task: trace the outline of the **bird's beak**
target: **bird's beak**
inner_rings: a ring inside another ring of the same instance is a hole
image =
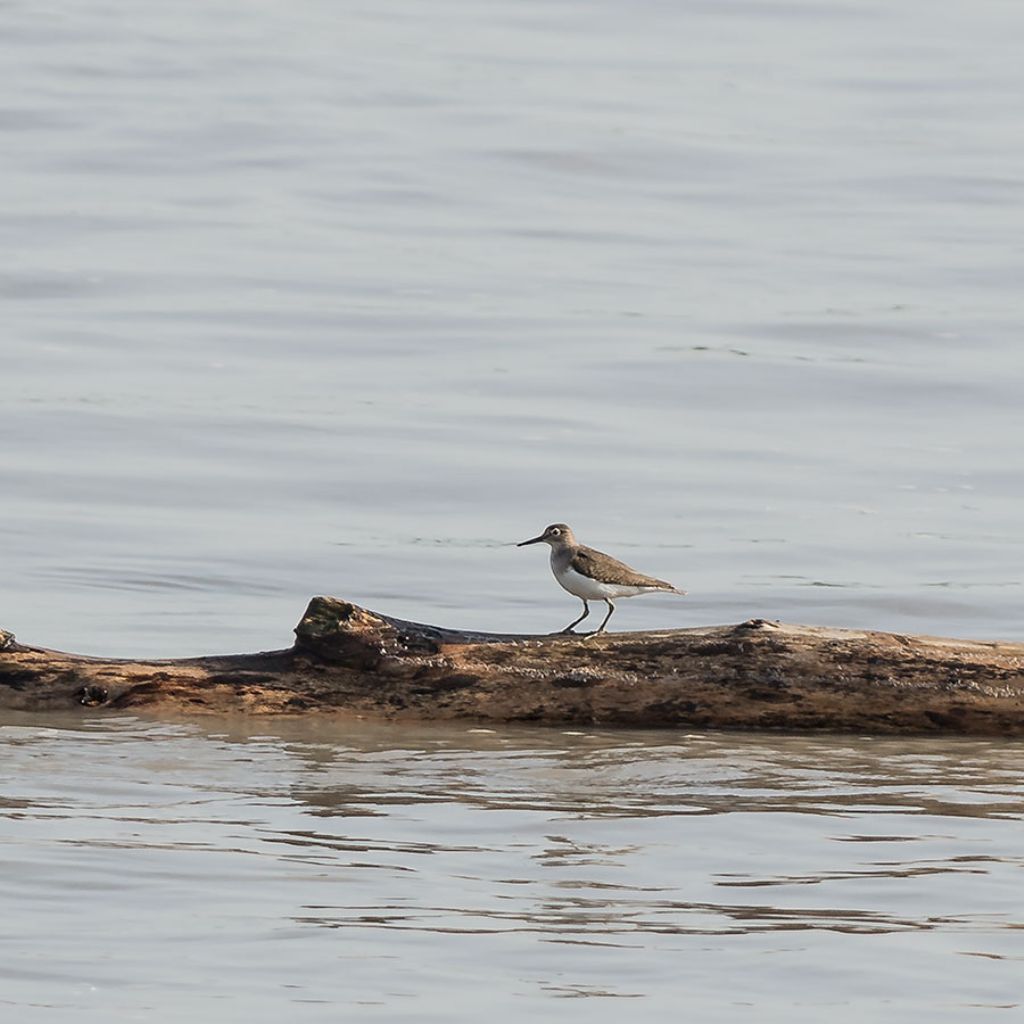
[[[543,534],[532,539],[521,542],[516,545],[520,547],[542,542],[545,538]]]

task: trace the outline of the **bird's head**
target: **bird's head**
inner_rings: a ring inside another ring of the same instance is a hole
[[[575,544],[575,538],[570,527],[563,523],[557,523],[548,526],[541,534],[534,538],[521,542],[517,546],[524,546],[543,542],[555,547]]]

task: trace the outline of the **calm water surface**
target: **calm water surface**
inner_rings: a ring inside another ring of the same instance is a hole
[[[986,742],[505,729],[377,727],[322,721],[207,720],[185,724],[124,718],[62,719],[8,715],[0,724],[0,884],[5,944],[0,1003],[17,1020],[181,1020],[188,1012],[225,1021],[320,1020],[621,1020],[623,1013],[646,1020],[768,1021],[1015,1020],[1022,1011],[1024,755],[1018,747]]]
[[[585,540],[688,588],[687,602],[654,598],[622,606],[621,628],[733,621],[756,615],[819,623],[999,637],[1018,637],[1023,610],[1020,530],[1024,137],[1020,130],[1022,8],[1015,3],[839,2],[479,2],[200,0],[123,10],[96,0],[4,4],[3,53],[13,87],[1,101],[0,226],[3,625],[29,642],[96,653],[169,655],[283,646],[309,595],[334,593],[403,617],[500,630],[560,628],[574,609],[547,574],[542,553],[501,547],[568,520]]]
[[[0,49],[10,85],[0,100],[0,624],[30,643],[99,654],[168,656],[284,647],[309,595],[332,593],[402,617],[493,630],[552,630],[576,613],[537,551],[506,546],[565,519],[589,542],[688,588],[691,597],[623,603],[621,629],[737,621],[754,615],[825,624],[1019,639],[1022,617],[1022,371],[1024,7],[1004,2],[647,2],[183,0],[174,4],[4,3]],[[19,1020],[242,1020],[621,1018],[778,1021],[1007,1019],[1021,1013],[1021,754],[1018,744],[370,728],[364,725],[5,718],[0,736],[3,1015]]]

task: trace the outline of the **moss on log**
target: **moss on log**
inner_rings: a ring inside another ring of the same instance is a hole
[[[92,658],[19,645],[11,634],[0,631],[0,707],[28,710],[85,708],[153,708],[216,712],[338,712],[358,717],[615,726],[853,731],[879,733],[934,733],[1024,736],[1024,644],[981,642],[791,625],[757,619],[733,626],[590,636],[525,636],[464,632],[397,620],[330,597],[313,598],[297,629],[293,648],[256,654],[147,661]]]

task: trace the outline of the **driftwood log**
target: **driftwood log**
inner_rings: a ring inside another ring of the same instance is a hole
[[[0,630],[0,707],[33,711],[85,707],[113,709],[166,708],[189,711],[303,712],[334,711],[357,717],[566,725],[854,731],[880,733],[946,733],[1003,736],[1024,736],[1024,644],[970,641],[791,625],[757,619],[733,626],[590,636],[524,636],[463,632],[393,619],[336,599],[320,597],[311,600],[290,649],[252,654],[149,661],[101,659],[24,646]]]

